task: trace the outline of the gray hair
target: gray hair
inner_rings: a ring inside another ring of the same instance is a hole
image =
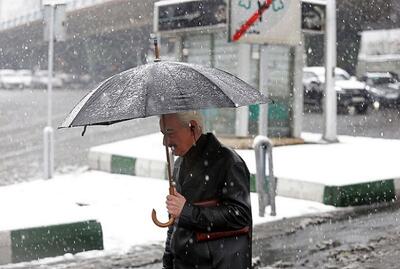
[[[195,111],[190,111],[180,112],[176,113],[176,115],[179,120],[182,124],[183,126],[187,126],[189,125],[191,120],[196,121],[202,133],[203,131],[203,118],[202,114],[198,111],[194,110]]]

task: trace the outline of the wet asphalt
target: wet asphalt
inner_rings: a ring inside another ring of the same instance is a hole
[[[47,124],[47,91],[38,89],[32,90],[0,90],[0,185],[7,185],[19,182],[34,180],[43,177],[43,129]],[[85,136],[80,136],[84,128],[57,129],[67,115],[79,101],[90,90],[68,90],[54,89],[53,94],[52,124],[54,132],[55,173],[67,173],[79,169],[84,169],[88,164],[87,158],[89,149],[94,146],[156,132],[158,128],[158,118],[141,119],[129,121],[109,126],[100,126],[88,127]]]
[[[303,217],[262,225],[255,228],[255,237],[253,257],[259,257],[260,268],[352,268],[399,268],[398,264],[400,248],[398,244],[400,237],[400,213],[399,204],[388,203],[377,205],[342,209],[337,212],[322,214],[310,217]]]
[[[47,91],[42,89],[30,90],[0,90],[0,186],[37,179],[43,176],[43,129],[47,124]],[[143,135],[158,131],[158,119],[154,117],[146,119],[138,119],[107,126],[96,126],[88,128],[85,136],[81,136],[82,128],[62,129],[56,129],[74,106],[89,90],[80,90],[54,89],[53,94],[52,125],[54,129],[55,149],[55,173],[67,173],[73,170],[84,168],[88,165],[87,154],[90,148],[94,146]],[[387,138],[394,139],[400,139],[400,109],[383,109],[379,111],[369,110],[367,115],[360,115],[338,114],[337,125],[337,134]],[[304,111],[303,130],[309,132],[323,132],[323,114],[317,110],[305,107]]]

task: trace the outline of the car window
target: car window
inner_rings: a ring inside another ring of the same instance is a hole
[[[370,78],[369,81],[371,84],[376,85],[392,83],[395,83],[396,81],[396,80],[390,77],[373,77],[375,78]]]
[[[317,79],[317,76],[311,72],[303,72],[303,78],[308,80],[311,79]]]
[[[343,74],[335,74],[335,80],[347,80],[350,78],[348,78]]]
[[[376,84],[383,84],[392,83],[395,81],[391,78],[377,78],[375,81]]]

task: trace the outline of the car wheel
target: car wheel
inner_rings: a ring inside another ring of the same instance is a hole
[[[348,106],[347,109],[347,114],[352,116],[356,114],[356,112],[358,112],[356,107],[354,106]]]
[[[369,107],[368,104],[359,104],[361,105],[357,105],[355,108],[358,114],[367,114],[368,108]]]

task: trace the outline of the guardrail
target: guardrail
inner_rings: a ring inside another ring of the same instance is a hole
[[[43,18],[43,10],[41,9],[35,9],[37,10],[32,10],[29,12],[23,15],[14,18],[9,20],[1,21],[0,22],[0,31],[12,28],[29,23],[35,21],[44,19]],[[67,11],[70,11],[79,9],[99,4],[110,1],[113,1],[111,0],[66,0],[64,1],[67,5]]]

